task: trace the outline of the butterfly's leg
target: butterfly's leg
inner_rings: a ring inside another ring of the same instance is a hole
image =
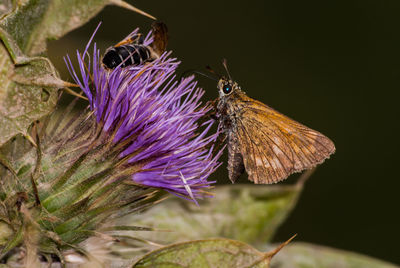
[[[220,132],[220,133],[217,138],[217,139],[214,144],[215,145],[213,149],[213,155],[217,154],[222,148],[223,147],[226,140],[227,136],[224,132]]]
[[[216,112],[217,114],[217,98],[216,100],[208,101],[204,106],[205,110],[209,109],[199,120],[199,124],[201,124],[210,119],[212,119],[216,121],[218,120],[217,117]],[[202,106],[201,108],[203,108]]]
[[[214,142],[211,142],[205,146],[205,148],[207,151],[211,149],[212,147],[212,155],[216,155],[222,148],[226,139],[226,134],[222,132],[220,132],[217,138]]]
[[[197,121],[200,126],[204,123],[212,119],[218,122],[217,113],[217,109],[218,99],[210,101],[209,101],[204,105],[205,109],[210,109]],[[213,151],[213,155],[215,155],[222,147],[226,139],[226,134],[222,131],[221,130],[217,138],[214,143],[211,143],[206,146],[208,150],[214,145]]]

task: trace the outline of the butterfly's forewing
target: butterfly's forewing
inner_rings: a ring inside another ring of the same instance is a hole
[[[235,122],[231,127],[228,136],[229,162],[228,167],[230,179],[233,181],[243,172],[238,160],[238,153],[243,159],[244,166],[248,174],[248,178],[255,183],[274,183],[287,178],[290,174],[311,168],[321,163],[335,151],[335,147],[332,141],[324,135],[301,124],[289,118],[258,101],[252,99],[243,94],[244,99],[239,98],[230,105],[241,106],[240,116],[235,118]],[[243,102],[238,105],[238,102]]]

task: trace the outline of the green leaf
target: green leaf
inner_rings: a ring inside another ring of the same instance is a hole
[[[106,5],[115,4],[113,0],[71,0],[67,1],[63,0],[30,0],[26,1],[14,1],[14,5],[10,5],[0,21],[0,25],[5,31],[9,33],[23,53],[30,56],[40,54],[46,51],[46,41],[49,39],[57,39],[74,29],[84,24],[99,13]]]
[[[295,205],[302,188],[302,184],[294,185],[243,185],[216,186],[214,193],[216,197],[200,202],[200,207],[179,198],[172,197],[144,213],[130,217],[126,222],[133,222],[137,225],[152,227],[157,230],[166,230],[170,232],[153,232],[140,235],[149,240],[163,244],[215,237],[224,237],[239,240],[256,246],[264,244],[271,239],[276,230],[285,219]]]
[[[0,79],[1,83],[0,90],[0,146],[19,133],[29,138],[28,127],[35,121],[46,115],[53,110],[58,98],[57,90],[62,87],[61,81],[57,77],[57,75],[53,69],[51,64],[46,58],[38,58],[27,64],[19,67],[15,67],[8,56],[7,52],[3,46],[0,46]],[[10,76],[14,76],[11,81]],[[23,79],[18,80],[18,77]]]
[[[11,35],[0,27],[0,37],[3,42],[0,48],[0,123],[0,146],[19,133],[29,138],[28,128],[32,123],[50,112],[55,105],[58,97],[57,90],[66,85],[59,77],[57,72],[51,62],[46,57],[28,57],[24,55]]]
[[[304,243],[293,243],[288,246],[281,252],[274,257],[271,262],[271,267],[288,268],[391,268],[400,267],[395,265],[360,254],[355,253],[312,244]]]
[[[183,267],[192,268],[199,267],[203,268],[212,267],[226,268],[243,267],[269,267],[269,263],[271,255],[270,253],[263,253],[244,243],[233,240],[220,238],[216,239],[200,240],[174,244],[151,252],[143,257],[132,266],[137,268],[152,267]]]
[[[134,10],[131,6],[120,0],[72,0],[68,1],[62,0],[26,0],[22,1],[3,1],[0,12],[0,37],[3,42],[0,47],[0,146],[16,135],[21,134],[34,143],[28,132],[29,126],[35,121],[50,113],[54,109],[58,96],[58,90],[70,85],[61,80],[52,63],[46,57],[32,57],[36,55],[45,55],[46,49],[46,41],[50,39],[57,39],[72,30],[82,25],[101,11],[103,7],[109,4],[119,5]]]

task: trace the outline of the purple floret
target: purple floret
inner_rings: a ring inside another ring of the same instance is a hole
[[[116,145],[123,144],[119,157],[127,160],[128,165],[137,165],[141,168],[132,174],[132,180],[137,183],[146,186],[164,189],[174,194],[190,200],[208,195],[204,190],[215,182],[206,180],[220,165],[218,161],[222,151],[213,156],[213,144],[218,136],[218,132],[211,135],[206,135],[215,121],[211,119],[199,125],[198,121],[209,111],[200,101],[204,91],[198,87],[192,77],[186,78],[178,82],[175,78],[175,71],[180,63],[174,58],[170,58],[170,52],[164,53],[160,58],[153,61],[139,66],[122,68],[118,67],[113,70],[105,70],[101,64],[100,52],[94,42],[93,55],[90,61],[88,50],[93,38],[94,33],[82,55],[78,50],[77,55],[79,67],[79,75],[74,69],[68,55],[65,60],[72,77],[86,95],[98,122],[102,127],[104,132],[109,133]],[[145,39],[144,44],[148,45],[152,42],[150,32]]]

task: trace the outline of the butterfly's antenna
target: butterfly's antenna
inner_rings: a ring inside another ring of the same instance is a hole
[[[223,77],[223,76],[215,72],[211,67],[207,65],[206,68],[209,72],[217,76],[218,78],[219,79]]]
[[[187,74],[194,73],[199,74],[210,79],[215,80],[213,81],[217,81],[219,80],[215,77],[213,77],[204,73],[201,72],[193,69],[190,69],[186,71],[181,75],[181,78],[187,75]]]
[[[222,62],[223,65],[227,73],[230,80],[233,80],[229,72],[227,65],[227,60],[224,58]]]

